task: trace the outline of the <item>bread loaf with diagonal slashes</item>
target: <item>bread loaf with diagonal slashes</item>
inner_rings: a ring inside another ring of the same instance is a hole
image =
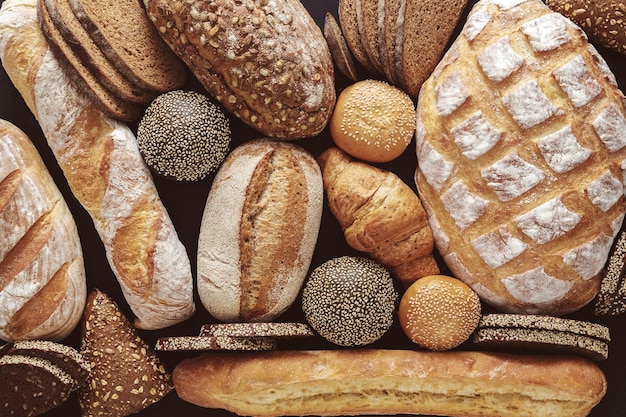
[[[0,339],[11,341],[31,339],[42,339],[61,340],[71,333],[80,320],[86,300],[86,283],[82,249],[74,219],[62,195],[53,180],[38,152],[26,134],[10,122],[0,119],[0,203]]]
[[[466,282],[487,302],[505,311],[559,315],[577,310],[594,298],[599,288],[599,275],[624,216],[624,168],[626,164],[626,114],[622,94],[607,64],[588,41],[581,29],[537,0],[481,0],[473,7],[460,34],[421,90],[418,102],[416,136],[418,165],[416,181],[422,202],[427,211],[437,247],[455,275]]]

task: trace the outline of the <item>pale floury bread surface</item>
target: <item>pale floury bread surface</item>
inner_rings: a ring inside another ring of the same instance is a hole
[[[30,339],[43,339],[62,340],[75,328],[81,318],[86,299],[86,281],[81,244],[73,217],[62,195],[54,182],[36,149],[24,132],[11,123],[0,119],[0,254],[0,339],[7,341]]]
[[[609,68],[578,27],[537,0],[483,0],[474,6],[461,33],[421,90],[417,113],[417,159],[416,182],[432,228],[437,247],[455,276],[465,281],[486,301],[505,311],[561,315],[578,309],[593,299],[599,288],[599,275],[624,216],[624,170],[626,154],[626,125],[623,97]]]
[[[308,271],[319,231],[323,201],[323,189],[320,169],[313,157],[304,149],[289,143],[264,139],[258,139],[243,144],[233,150],[217,173],[208,196],[202,220],[198,245],[198,291],[202,302],[212,316],[223,321],[269,321],[283,313],[296,299]]]

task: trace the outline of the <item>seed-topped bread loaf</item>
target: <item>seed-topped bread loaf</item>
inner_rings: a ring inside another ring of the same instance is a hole
[[[486,301],[505,311],[560,315],[580,308],[594,298],[599,288],[599,275],[624,216],[624,165],[626,157],[626,122],[623,97],[608,66],[587,40],[581,29],[537,0],[482,0],[475,5],[460,35],[422,89],[418,100],[417,141],[418,167],[416,181],[439,251],[454,274],[467,283]]]

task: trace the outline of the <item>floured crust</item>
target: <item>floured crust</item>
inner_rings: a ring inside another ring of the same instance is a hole
[[[475,289],[484,300],[504,311],[559,315],[579,309],[595,296],[599,288],[599,275],[624,215],[624,180],[622,164],[626,157],[625,114],[622,95],[608,67],[579,28],[538,1],[484,1],[474,6],[460,35],[422,89],[418,103],[417,134],[418,167],[416,181],[439,249],[452,272]]]

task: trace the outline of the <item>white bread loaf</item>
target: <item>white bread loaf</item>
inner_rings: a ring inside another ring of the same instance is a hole
[[[601,270],[607,258],[613,240],[624,218],[624,168],[626,164],[626,122],[623,97],[609,68],[578,27],[537,0],[482,0],[474,6],[461,33],[421,90],[417,112],[417,158],[416,182],[422,202],[427,211],[437,247],[455,276],[466,282],[487,302],[505,311],[559,315],[577,310],[594,298],[599,288]]]
[[[212,316],[223,321],[269,321],[283,313],[296,299],[308,271],[319,231],[323,202],[323,187],[320,169],[312,155],[300,147],[289,143],[264,139],[257,139],[243,144],[234,149],[224,162],[214,180],[208,196],[201,224],[198,247],[198,291],[202,302]]]
[[[103,242],[110,265],[131,308],[137,317],[136,326],[145,329],[155,329],[169,326],[186,319],[194,312],[192,275],[188,256],[159,197],[148,168],[144,164],[137,147],[136,139],[130,128],[107,117],[71,84],[47,45],[37,21],[36,0],[7,0],[2,5],[0,16],[0,58],[10,78],[37,119],[46,139],[66,177],[71,190],[92,218],[96,229]]]
[[[250,354],[209,354],[180,362],[172,372],[176,393],[184,400],[203,407],[226,409],[237,414],[263,417],[316,415],[323,416],[413,414],[476,417],[584,417],[602,399],[606,391],[606,378],[595,363],[579,357],[514,355],[458,351],[438,352],[374,349],[351,349],[347,350],[279,351]]]
[[[0,338],[6,341],[37,339],[63,340],[76,326],[82,315],[86,299],[86,281],[81,244],[74,219],[62,195],[54,182],[36,149],[24,132],[9,122],[0,119],[0,213],[0,309]]]

